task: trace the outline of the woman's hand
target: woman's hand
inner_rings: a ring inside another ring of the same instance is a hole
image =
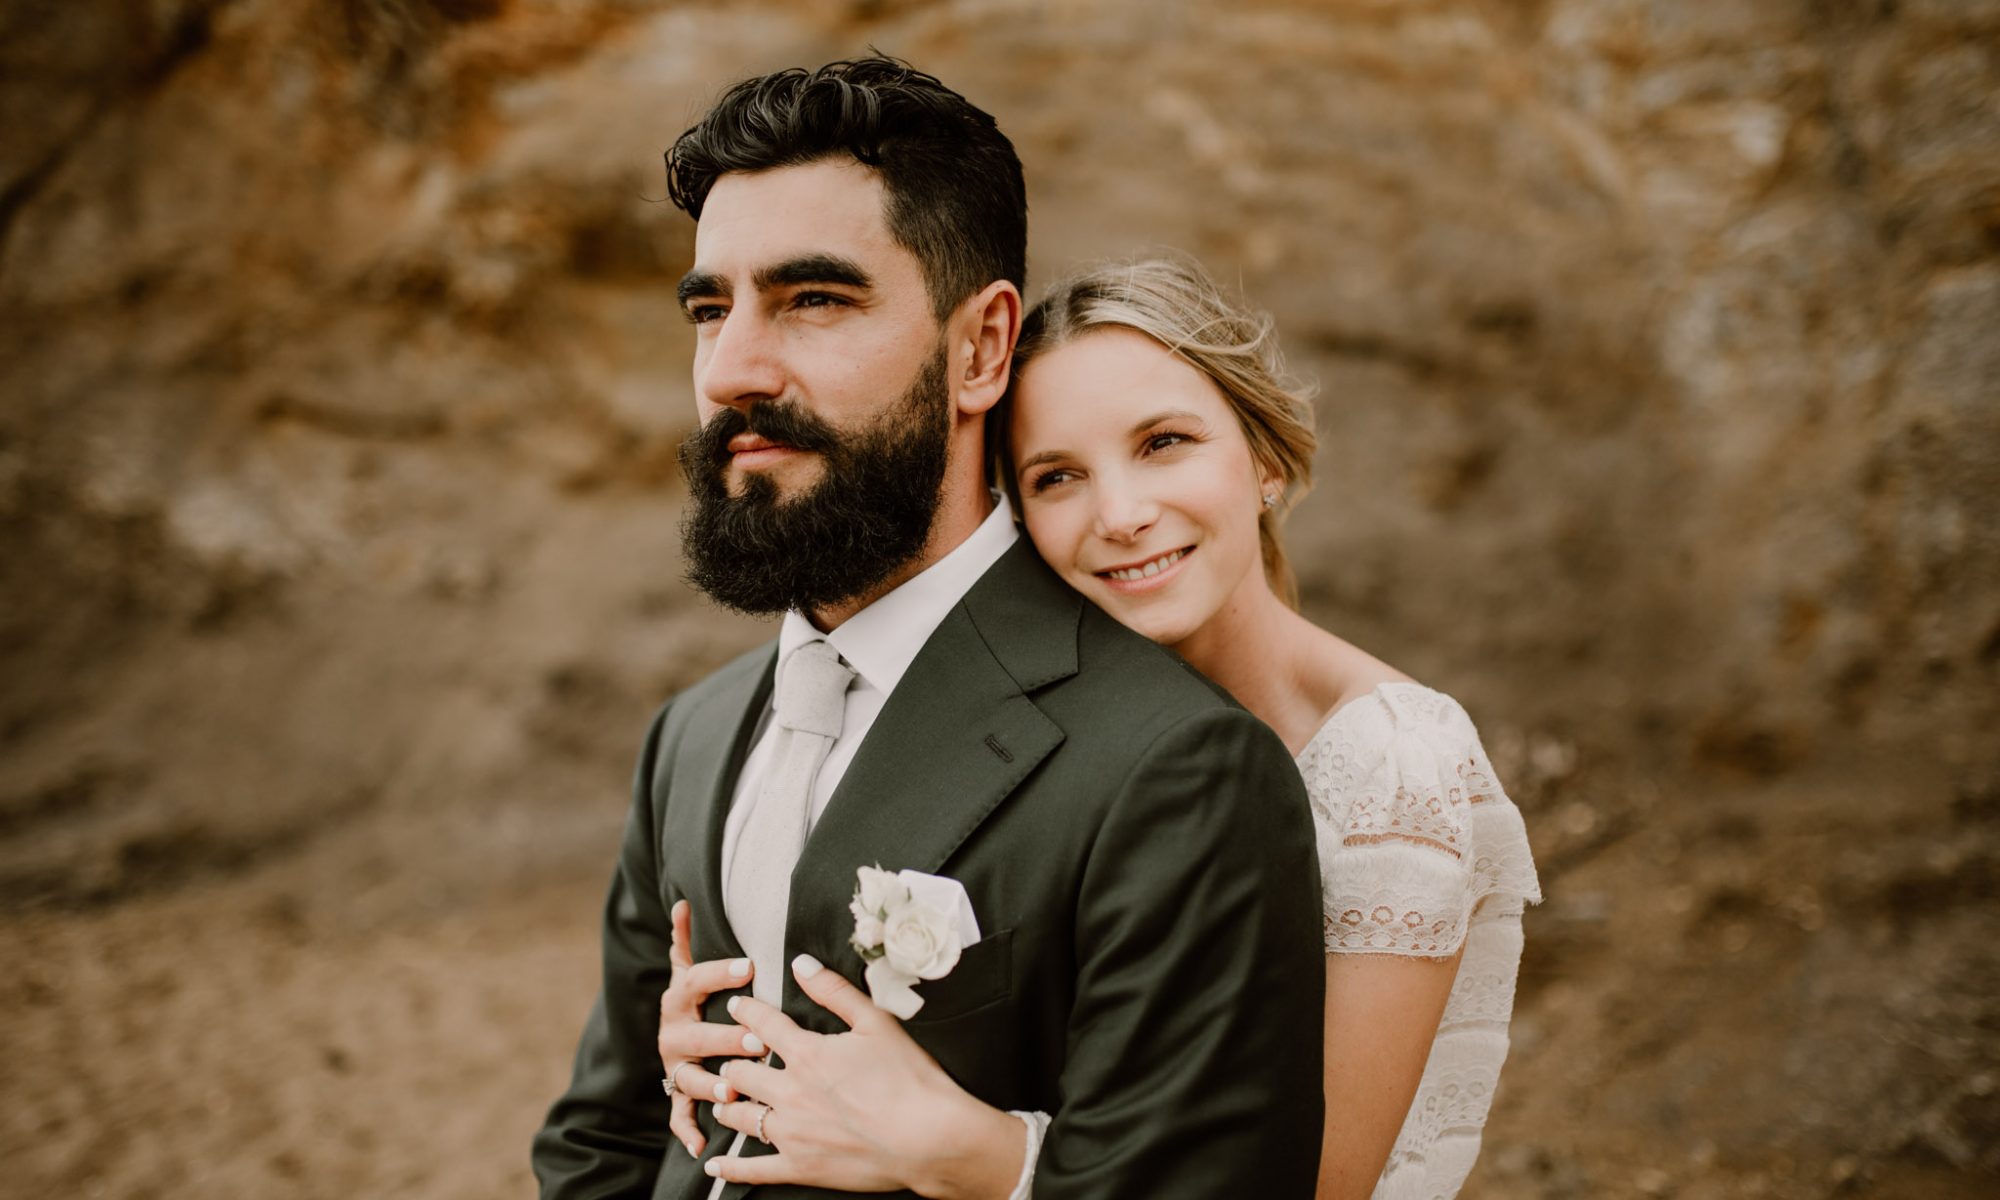
[[[769,1141],[779,1153],[752,1157],[718,1156],[704,1165],[712,1176],[753,1184],[807,1183],[843,1191],[870,1192],[906,1188],[928,1197],[1005,1199],[1011,1193],[1021,1169],[1027,1139],[1023,1122],[974,1098],[957,1086],[891,1015],[876,1007],[865,992],[803,954],[791,964],[803,992],[850,1027],[846,1033],[825,1036],[803,1029],[776,1008],[746,996],[730,1001],[731,1016],[779,1055],[783,1068],[751,1061],[725,1063],[722,1071],[744,1100],[716,1105],[722,1124]]]
[[[692,1155],[698,1157],[706,1143],[693,1114],[695,1100],[727,1101],[736,1098],[727,1081],[705,1070],[700,1059],[725,1056],[761,1056],[765,1051],[763,1045],[749,1041],[742,1027],[706,1022],[701,1018],[701,1005],[715,992],[746,986],[754,968],[749,958],[692,963],[691,906],[683,899],[672,908],[671,982],[660,1001],[660,1024],[657,1042],[665,1079],[673,1080],[670,1129]]]

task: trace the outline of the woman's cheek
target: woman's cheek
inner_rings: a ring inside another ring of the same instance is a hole
[[[1058,522],[1046,502],[1039,498],[1024,494],[1022,498],[1022,517],[1029,538],[1037,554],[1046,562],[1060,569],[1073,561],[1075,548],[1063,535]]]
[[[1061,562],[1064,554],[1074,541],[1074,521],[1070,511],[1076,506],[1062,504],[1059,498],[1049,495],[1023,494],[1023,520],[1031,540],[1050,562]]]

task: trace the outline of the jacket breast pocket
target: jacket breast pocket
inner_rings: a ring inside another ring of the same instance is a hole
[[[945,977],[917,984],[916,992],[924,1001],[922,1008],[905,1023],[916,1034],[918,1027],[938,1024],[969,1013],[1006,998],[1011,994],[1012,976],[1011,946],[1013,929],[993,932],[962,951],[959,961]]]
[[[926,1000],[923,1007],[905,1025],[906,1031],[961,1085],[991,1104],[1022,1093],[1017,1075],[1023,1070],[1017,999],[1013,991],[1012,930],[1002,930],[965,949],[955,969],[944,978],[919,985],[916,992]]]

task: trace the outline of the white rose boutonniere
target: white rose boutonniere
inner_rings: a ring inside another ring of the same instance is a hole
[[[851,942],[866,963],[865,981],[874,1004],[903,1020],[920,1011],[925,1001],[913,991],[918,982],[942,978],[956,966],[966,941],[978,939],[977,925],[962,886],[953,880],[912,871],[893,873],[877,867],[860,867],[856,894],[850,904],[856,927]]]

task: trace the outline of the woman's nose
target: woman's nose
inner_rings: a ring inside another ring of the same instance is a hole
[[[1101,537],[1116,542],[1133,542],[1148,529],[1158,516],[1158,505],[1141,490],[1117,481],[1104,481],[1097,489],[1096,534]]]

